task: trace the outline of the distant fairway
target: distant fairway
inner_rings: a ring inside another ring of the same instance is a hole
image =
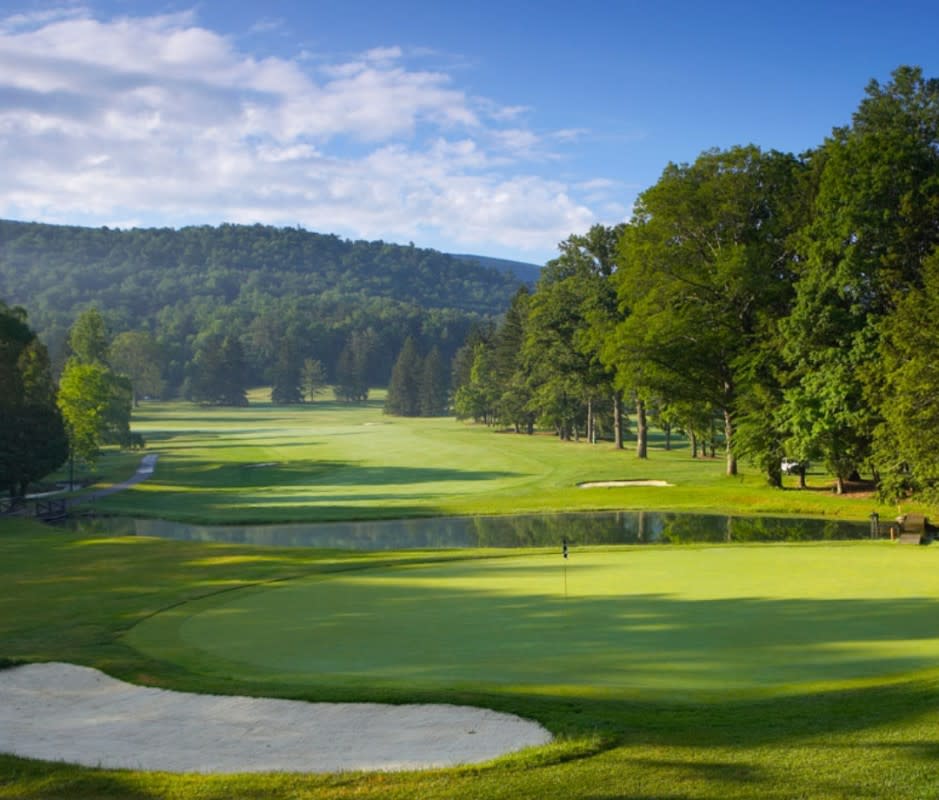
[[[936,548],[901,547],[884,542],[847,545],[666,547],[575,551],[568,563],[566,599],[562,557],[546,554],[362,570],[227,593],[179,607],[148,620],[129,633],[128,642],[148,655],[178,663],[196,672],[263,681],[439,689],[495,685],[533,691],[592,686],[611,692],[649,691],[782,690],[910,673],[939,664],[939,580]]]
[[[611,443],[561,442],[552,434],[518,435],[444,418],[401,418],[382,414],[381,392],[361,407],[324,401],[298,406],[275,406],[259,401],[246,408],[205,408],[182,402],[148,402],[135,412],[132,428],[145,437],[148,450],[159,454],[159,465],[150,481],[99,502],[103,513],[215,524],[246,524],[466,515],[509,514],[602,509],[682,510],[834,517],[865,520],[876,509],[884,520],[896,515],[895,507],[879,505],[873,498],[840,497],[827,490],[832,478],[819,469],[809,474],[810,491],[784,491],[770,488],[759,471],[746,467],[738,477],[726,478],[722,459],[691,458],[686,440],[676,437],[667,451],[660,431],[652,431],[649,459],[636,459],[631,446],[620,452]],[[106,481],[122,481],[135,470],[140,455],[111,453],[98,465]],[[631,479],[641,484],[616,487],[580,488],[579,483]],[[787,485],[793,486],[797,479],[786,475]]]

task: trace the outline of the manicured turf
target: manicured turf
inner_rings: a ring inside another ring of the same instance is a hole
[[[292,581],[249,591],[229,593],[157,615],[133,630],[126,641],[155,658],[168,658],[193,671],[234,676],[248,680],[486,689],[511,684],[515,691],[583,687],[683,695],[692,690],[788,689],[912,673],[939,664],[939,599],[935,595],[939,553],[886,543],[876,546],[762,546],[677,549],[658,547],[578,551],[565,563],[559,553],[378,569]]]
[[[662,432],[654,431],[648,460],[637,460],[631,447],[619,452],[609,443],[562,443],[546,432],[530,437],[447,419],[406,419],[382,415],[380,399],[360,407],[327,402],[292,407],[274,407],[260,402],[246,408],[208,409],[185,403],[147,403],[134,414],[133,429],[145,435],[149,450],[161,454],[154,477],[134,489],[98,503],[106,512],[214,523],[251,523],[474,514],[505,514],[554,510],[603,509],[682,509],[764,514],[795,514],[865,519],[876,509],[885,520],[896,515],[896,508],[879,505],[873,496],[839,498],[831,493],[832,478],[816,470],[809,476],[810,490],[800,492],[790,476],[786,492],[769,488],[758,472],[742,463],[740,477],[725,477],[723,459],[691,459],[687,443],[676,437],[673,450],[665,452]],[[673,483],[672,487],[578,488],[580,482],[606,479],[657,479]],[[113,465],[104,459],[98,469],[116,481],[133,472],[124,458]]]
[[[526,798],[715,800],[763,798],[800,798],[933,800],[939,780],[939,670],[793,688],[778,696],[734,690],[734,671],[727,674],[725,688],[701,701],[675,693],[602,691],[586,685],[528,690],[490,682],[468,691],[427,686],[420,675],[406,688],[383,687],[367,681],[325,684],[308,681],[250,679],[241,674],[209,674],[166,660],[169,651],[149,656],[126,645],[126,634],[142,621],[209,598],[248,596],[284,581],[299,586],[356,576],[411,581],[423,570],[433,571],[455,557],[444,572],[459,582],[475,572],[472,553],[351,554],[119,537],[92,530],[74,533],[18,522],[0,522],[0,659],[61,660],[91,665],[131,681],[192,691],[304,698],[468,703],[508,711],[540,721],[560,737],[557,744],[486,766],[429,773],[352,775],[181,776],[84,768],[0,756],[0,798],[83,800],[227,800],[234,797],[297,799]],[[792,549],[834,569],[820,580],[836,595],[838,570],[854,561],[863,574],[844,571],[847,583],[872,593],[866,600],[845,589],[840,601],[815,598],[810,604],[815,625],[827,624],[826,636],[845,625],[853,637],[863,625],[866,646],[892,646],[891,624],[910,636],[902,617],[934,602],[929,583],[920,597],[903,583],[904,573],[918,580],[936,564],[934,549],[864,542],[847,544],[801,545]],[[711,548],[670,548],[648,552],[667,572]],[[775,548],[748,545],[714,549],[728,559]],[[677,610],[706,607],[712,601],[705,596],[675,605]],[[937,625],[920,634],[927,648]],[[876,613],[883,616],[884,628],[873,623]],[[721,587],[705,575],[701,584]]]
[[[576,800],[863,798],[935,800],[939,777],[938,547],[910,547],[881,542],[580,550],[572,552],[565,600],[559,553],[460,551],[357,553],[118,537],[93,528],[72,532],[16,521],[0,521],[0,666],[7,660],[61,660],[93,666],[130,681],[191,691],[329,700],[359,700],[469,703],[537,719],[559,737],[553,745],[475,768],[406,774],[186,776],[88,769],[0,756],[0,799],[177,800],[352,798],[572,798]],[[134,421],[161,459],[153,480],[98,504],[103,510],[213,522],[339,519],[594,508],[670,508],[742,513],[810,514],[863,519],[875,508],[886,521],[897,512],[866,497],[837,498],[825,489],[831,477],[814,472],[808,492],[769,490],[752,470],[735,479],[724,478],[721,461],[691,460],[686,447],[665,453],[659,436],[646,463],[606,445],[564,444],[549,436],[516,436],[447,420],[399,420],[382,416],[379,403],[357,409],[324,402],[301,408],[202,409],[185,404],[147,404]],[[578,481],[605,478],[661,478],[677,485],[667,489],[579,490]],[[98,467],[105,481],[126,478],[140,454],[109,454]]]

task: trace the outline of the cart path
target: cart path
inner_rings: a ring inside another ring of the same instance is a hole
[[[71,498],[66,502],[69,508],[82,503],[106,497],[129,488],[149,478],[153,473],[160,454],[152,453],[143,456],[135,473],[129,478],[112,486],[100,489],[76,498]]]

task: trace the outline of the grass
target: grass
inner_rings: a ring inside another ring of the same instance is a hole
[[[557,553],[464,551],[362,553],[185,542],[107,535],[93,527],[73,532],[5,520],[0,523],[0,662],[60,660],[94,666],[133,682],[196,691],[304,698],[473,703],[538,719],[558,736],[557,743],[474,768],[399,774],[190,776],[89,769],[0,756],[0,798],[468,798],[871,798],[935,798],[939,777],[939,682],[935,551],[880,542],[575,550],[569,563],[567,600],[563,600]],[[865,518],[875,508],[886,518],[896,513],[865,498],[839,498],[824,490],[828,476],[811,475],[812,492],[769,490],[754,474],[728,480],[719,462],[690,460],[687,450],[654,451],[646,463],[604,445],[562,444],[548,436],[519,437],[443,420],[386,419],[375,404],[359,410],[321,403],[298,409],[203,410],[182,404],[147,405],[134,423],[161,457],[154,479],[100,504],[109,511],[209,521],[308,520],[552,509],[647,507]],[[659,476],[677,485],[668,489],[579,490],[578,480]],[[108,459],[100,467],[104,481],[127,477],[128,459]],[[298,627],[289,636],[307,649],[291,655],[284,646],[287,624]],[[312,643],[329,637],[337,651],[313,653]],[[368,654],[363,666],[352,665],[353,653]],[[345,613],[344,626],[331,627],[334,616]]]
[[[149,450],[161,453],[155,476],[135,489],[99,502],[99,509],[111,513],[209,523],[245,523],[341,520],[444,515],[503,514],[557,510],[659,509],[838,517],[864,520],[875,509],[885,520],[896,515],[896,508],[879,504],[869,496],[838,497],[831,492],[832,478],[819,472],[810,475],[810,490],[798,491],[792,477],[786,490],[772,490],[755,470],[744,467],[741,476],[726,478],[722,459],[691,459],[686,442],[679,440],[672,451],[663,450],[661,434],[655,434],[649,460],[637,460],[631,450],[617,451],[609,444],[561,443],[551,435],[523,436],[444,419],[406,419],[383,416],[380,398],[360,408],[325,402],[297,407],[274,407],[260,403],[244,409],[204,409],[183,403],[147,403],[135,416],[133,429],[146,435]],[[581,489],[576,485],[584,480],[663,479],[675,486]],[[128,475],[127,454],[103,460],[99,468],[107,481],[119,480]]]
[[[555,553],[344,571],[215,596],[157,615],[132,630],[125,641],[155,659],[170,660],[190,672],[263,682],[334,686],[383,686],[400,692],[461,690],[529,693],[602,691],[609,697],[692,697],[708,692],[721,699],[730,675],[737,696],[751,690],[803,692],[808,688],[912,674],[939,664],[939,603],[934,595],[938,555],[884,542],[877,546],[784,546],[687,548],[645,547],[576,551],[567,564]]]
[[[446,675],[435,684],[411,678],[394,685],[309,682],[306,676],[201,672],[171,652],[142,653],[129,645],[127,636],[143,619],[156,621],[188,600],[213,606],[224,599],[263,597],[282,581],[303,589],[345,581],[368,595],[394,579],[419,590],[422,575],[434,586],[454,580],[453,594],[465,596],[460,582],[485,587],[502,570],[516,571],[527,562],[516,555],[492,561],[479,552],[360,554],[194,543],[54,530],[22,522],[0,523],[0,639],[7,660],[64,660],[98,667],[135,682],[199,691],[320,699],[441,700],[479,704],[540,720],[561,738],[554,745],[475,768],[388,775],[181,776],[88,769],[0,756],[0,797],[21,798],[398,798],[784,798],[934,798],[939,774],[939,671],[860,677],[824,675],[825,683],[797,681],[781,692],[737,691],[738,669],[710,635],[722,614],[700,615],[721,591],[721,581],[707,575],[671,600],[648,596],[657,578],[651,565],[632,574],[644,581],[626,601],[637,603],[628,611],[658,613],[658,625],[683,625],[680,632],[705,643],[728,687],[703,699],[691,692],[629,691],[630,681],[603,690],[584,681],[535,688],[491,681],[449,689]],[[803,603],[788,598],[782,570],[765,586],[766,604],[781,603],[770,620],[803,637],[778,658],[791,658],[813,636],[846,636],[871,646],[866,658],[876,660],[902,636],[916,639],[927,658],[937,629],[928,623],[936,604],[929,580],[933,549],[867,543],[626,550],[624,557],[652,556],[671,581],[698,556],[728,557],[735,573],[783,553],[827,578]],[[723,593],[724,613],[751,622],[755,638],[770,634],[758,600],[747,601],[746,575],[738,575]],[[517,598],[545,589],[534,575],[527,587],[510,595]],[[645,648],[652,661],[670,663],[676,644],[668,654]],[[589,645],[590,626],[584,626],[577,643]],[[611,593],[616,585],[608,576],[597,587]],[[917,647],[899,656],[921,658]],[[711,631],[692,631],[706,619]],[[369,657],[380,660],[382,648],[373,648]]]

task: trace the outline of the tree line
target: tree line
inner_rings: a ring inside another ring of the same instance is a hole
[[[54,373],[59,375],[69,354],[68,333],[81,311],[97,307],[114,334],[135,334],[160,368],[159,392],[151,383],[146,394],[165,397],[189,394],[200,372],[197,361],[227,335],[238,336],[248,386],[291,381],[307,360],[319,362],[329,382],[342,384],[349,398],[361,395],[358,384],[387,385],[395,358],[409,336],[426,352],[436,346],[448,362],[476,323],[502,313],[520,281],[509,274],[429,249],[378,242],[351,241],[294,228],[234,225],[122,230],[0,221],[0,298],[29,308],[30,321],[49,351]]]
[[[836,477],[838,492],[863,471],[874,478],[885,496],[898,497],[914,491],[939,498],[939,128],[939,82],[915,67],[900,67],[884,85],[872,80],[849,125],[837,128],[820,146],[798,156],[748,145],[704,152],[692,164],[669,164],[655,185],[640,194],[629,222],[615,227],[596,226],[561,243],[559,256],[547,264],[533,292],[519,290],[498,327],[477,331],[456,357],[454,406],[458,416],[532,431],[536,424],[553,428],[561,439],[606,436],[622,446],[626,406],[634,413],[638,455],[645,458],[648,420],[689,435],[694,450],[723,448],[728,475],[736,473],[740,457],[760,467],[772,485],[781,486],[783,461],[820,461]]]
[[[8,494],[14,503],[23,499],[31,483],[44,477],[70,460],[93,465],[104,443],[130,447],[143,442],[129,432],[133,392],[130,378],[111,366],[111,352],[119,362],[118,342],[111,343],[103,318],[95,309],[82,314],[71,329],[69,339],[70,356],[57,383],[54,379],[47,349],[28,324],[25,309],[0,303],[0,489]]]

